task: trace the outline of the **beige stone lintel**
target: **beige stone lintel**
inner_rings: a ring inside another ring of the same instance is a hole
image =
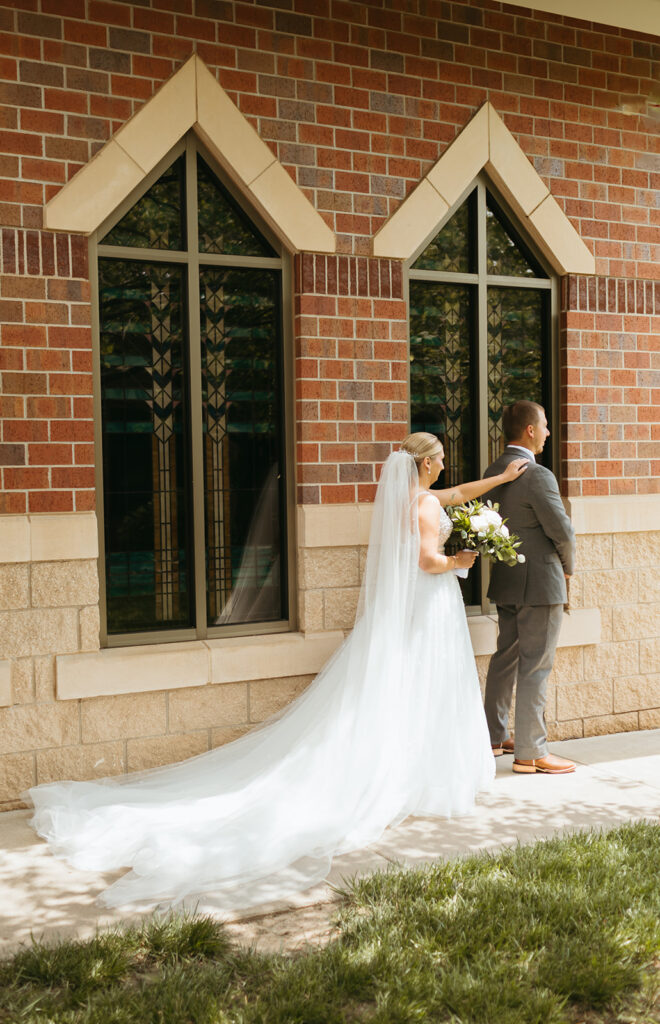
[[[423,179],[420,183],[378,232],[373,241],[373,253],[375,257],[383,256],[395,259],[407,259],[420,243],[420,223],[425,225],[430,230],[443,219],[449,208],[448,204],[427,179]]]
[[[56,690],[58,699],[66,700],[202,686],[211,683],[228,683],[314,674],[319,671],[343,639],[343,631],[304,635],[297,633],[105,649],[100,651],[56,657]]]
[[[11,662],[8,660],[0,660],[0,706],[6,707],[12,704],[11,669]]]
[[[153,169],[163,154],[173,147],[179,140],[195,123],[197,115],[196,88],[196,66],[200,60],[193,55],[174,75],[160,87],[148,103],[141,107],[115,135],[114,139],[135,163],[141,168],[144,175]]]
[[[518,215],[523,218],[528,216],[546,197],[550,192],[521,148],[517,144],[492,105],[488,104],[489,155],[485,168],[496,185],[504,192]],[[515,190],[509,187],[513,181],[516,185]]]
[[[171,689],[183,687],[205,685],[209,680],[209,650],[202,641],[103,649],[95,652],[57,656],[56,661],[56,691],[58,699],[65,700]]]
[[[601,641],[601,618],[599,609],[578,609],[564,615],[558,643],[558,647],[570,647],[597,644]],[[498,633],[497,614],[468,616],[468,625],[475,656],[490,655],[495,653]]]
[[[245,117],[238,109],[200,58],[193,54],[72,179],[46,204],[45,226],[50,229],[91,234],[110,216],[131,192],[186,133],[192,127],[231,178],[253,201],[256,207],[289,250],[334,253],[337,247],[334,233]]]
[[[235,181],[244,186],[249,186],[254,179],[276,160],[275,156],[220,86],[215,77],[199,58],[195,58],[197,101],[197,129],[200,136],[216,158]]]
[[[66,512],[62,513],[36,513],[20,516],[0,516],[0,564],[39,561],[90,560],[98,557],[98,538],[96,514],[92,512]]]
[[[568,219],[555,199],[549,194],[528,217],[526,223],[528,229],[559,274],[576,274],[593,275],[595,271],[595,258]]]
[[[469,122],[461,131],[427,175],[428,180],[451,208],[473,178],[482,170],[489,158],[489,103],[483,105]],[[426,224],[430,227],[429,219]]]
[[[314,634],[285,634],[223,640],[207,641],[211,654],[211,683],[224,683],[304,675],[317,673],[343,640],[344,634],[340,630]]]
[[[144,178],[145,172],[115,140],[111,139],[47,204],[44,211],[44,227],[50,230],[89,234],[108,218],[124,199]]]
[[[250,194],[255,197],[258,207],[268,221],[271,227],[289,247],[293,247],[298,251],[304,250],[317,252],[334,253],[336,245],[335,234],[307,199],[282,165],[276,160],[250,184]]]
[[[578,534],[601,534],[657,531],[660,527],[660,493],[647,495],[631,495],[592,497],[573,497],[567,500],[573,525]]]
[[[298,545],[303,548],[364,545],[368,544],[372,510],[372,504],[362,503],[328,505],[299,505],[297,509]]]
[[[31,514],[29,518],[31,549],[31,560],[36,561],[57,561],[73,559],[92,559],[98,557],[98,535],[96,514],[92,512],[73,512],[69,513],[53,513]]]
[[[0,564],[29,562],[31,557],[30,536],[30,523],[28,515],[7,515],[0,517]]]
[[[557,273],[595,274],[595,259],[559,205],[550,194],[548,188],[493,106],[487,101],[447,148],[426,176],[375,235],[373,241],[373,255],[408,260],[440,225],[449,210],[482,169],[486,171]],[[437,203],[440,197],[447,204],[445,209]]]

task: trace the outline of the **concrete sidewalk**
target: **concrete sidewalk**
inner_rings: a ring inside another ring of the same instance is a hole
[[[473,816],[454,820],[411,818],[385,834],[375,846],[335,860],[328,882],[337,885],[345,878],[386,868],[391,864],[416,865],[519,842],[525,843],[567,831],[595,827],[608,828],[634,819],[660,820],[660,729],[554,743],[550,750],[579,762],[576,773],[567,776],[513,775],[510,755],[497,758],[497,777],[491,791],[480,797]],[[5,955],[32,936],[53,940],[58,936],[88,938],[99,928],[139,919],[139,914],[108,910],[95,904],[96,895],[118,876],[76,872],[52,856],[28,825],[30,811],[14,811],[0,815],[0,955]],[[325,883],[291,900],[254,909],[227,924],[236,939],[264,950],[293,949],[309,941],[318,943],[331,935],[334,893]],[[218,913],[203,897],[197,906],[200,912]]]

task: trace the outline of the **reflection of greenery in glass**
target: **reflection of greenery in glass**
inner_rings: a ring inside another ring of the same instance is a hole
[[[102,240],[102,244],[150,249],[181,250],[185,247],[183,224],[185,164],[183,155],[172,165]]]
[[[487,272],[494,275],[505,276],[545,277],[539,266],[532,262],[525,254],[509,232],[500,214],[489,197],[486,213],[487,221]]]
[[[232,255],[275,257],[276,254],[198,154],[197,166],[198,187],[199,252]]]
[[[490,287],[487,292],[488,314],[488,393],[490,458],[494,459],[499,455],[503,445],[501,427],[502,410],[507,405],[522,399],[543,403],[542,369],[543,327],[545,318],[544,293],[531,288],[508,288]]]
[[[442,228],[413,264],[413,269],[453,272],[471,272],[475,269],[473,265],[472,218],[473,200],[470,196]]]
[[[203,421],[205,434],[205,493],[209,618],[216,619],[231,592],[239,585],[241,598],[232,607],[231,621],[278,619],[282,614],[279,573],[280,528],[277,496],[278,480],[272,469],[280,462],[279,339],[279,272],[260,269],[205,267],[200,274]],[[222,537],[218,536],[217,521],[223,519]],[[268,486],[275,487],[275,495],[268,494]]]
[[[183,448],[185,419],[184,400],[184,269],[170,265],[103,258],[99,262],[101,391],[103,438],[104,509],[108,622],[108,633],[167,628],[189,624],[187,517]],[[164,588],[171,593],[171,607],[158,613],[157,602]]]

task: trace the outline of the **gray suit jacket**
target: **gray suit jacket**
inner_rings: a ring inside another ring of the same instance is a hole
[[[509,529],[520,537],[522,543],[518,551],[525,555],[525,562],[512,567],[493,562],[488,597],[496,603],[532,606],[566,603],[567,591],[564,573],[571,575],[573,571],[575,551],[575,533],[563,505],[555,477],[548,469],[536,463],[533,454],[529,452],[530,465],[522,476],[516,481],[496,487],[485,495],[483,499],[499,503],[501,515],[506,518]],[[526,454],[518,448],[506,448],[504,452],[486,471],[485,478],[501,473],[509,463]]]

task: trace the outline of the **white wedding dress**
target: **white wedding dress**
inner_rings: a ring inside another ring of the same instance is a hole
[[[56,854],[78,869],[102,871],[131,868],[100,896],[105,905],[172,903],[205,894],[224,910],[241,909],[301,891],[327,876],[333,856],[373,844],[386,828],[413,814],[446,817],[470,813],[477,792],[488,787],[494,775],[494,765],[459,584],[453,573],[427,574],[419,569],[418,501],[438,501],[434,496],[413,497],[418,487],[414,461],[407,453],[396,452],[385,463],[375,503],[365,577],[355,629],[305,692],[280,714],[234,742],[181,763],[136,774],[90,782],[56,782],[29,790],[36,811],[31,823]],[[447,541],[452,525],[442,510],[438,546]]]

